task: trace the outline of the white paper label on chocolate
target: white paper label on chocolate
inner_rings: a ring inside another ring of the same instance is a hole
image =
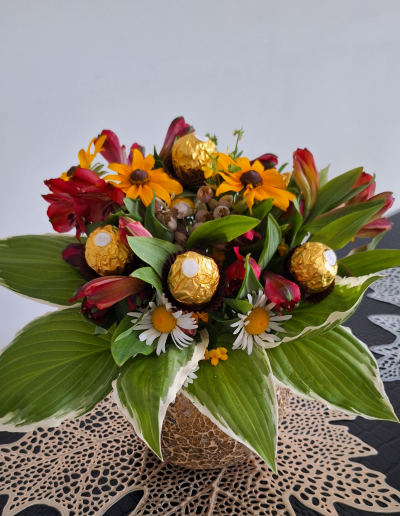
[[[196,139],[201,142],[205,143],[209,141],[209,138],[208,137],[196,134],[195,135]]]
[[[336,254],[332,250],[328,250],[324,253],[326,261],[329,265],[333,266],[336,264],[337,260]]]
[[[193,277],[197,274],[198,270],[198,265],[196,261],[192,259],[188,259],[183,262],[182,266],[182,270],[183,274],[187,277]]]
[[[95,244],[99,247],[103,247],[109,244],[111,240],[111,236],[107,233],[99,232],[95,237]]]

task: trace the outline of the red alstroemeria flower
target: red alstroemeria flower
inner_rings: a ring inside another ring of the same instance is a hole
[[[144,157],[145,151],[144,147],[136,143],[133,144],[130,149],[130,153],[127,159],[126,154],[126,149],[125,145],[121,146],[119,140],[117,136],[113,131],[109,130],[103,130],[100,136],[108,136],[103,144],[103,149],[101,153],[100,153],[103,157],[108,163],[112,163],[127,164],[132,162],[132,157],[133,149],[137,149],[141,152]]]
[[[252,229],[242,235],[238,237],[230,244],[234,246],[234,247],[237,246],[242,247],[247,246],[256,241],[261,239],[261,235]]]
[[[233,263],[226,269],[226,277],[228,282],[228,286],[226,287],[225,292],[228,295],[234,291],[240,288],[245,277],[246,270],[245,267],[245,259],[239,252],[239,247],[234,247],[235,253],[238,259]],[[249,262],[253,269],[258,280],[261,273],[261,268],[254,259],[250,257]]]
[[[293,178],[300,189],[305,201],[305,209],[304,218],[307,218],[310,212],[316,203],[319,187],[319,173],[315,164],[313,154],[306,149],[297,149],[293,155]]]
[[[392,223],[388,219],[384,218],[380,218],[380,219],[370,222],[365,225],[359,230],[355,236],[359,238],[373,238],[391,229]]]
[[[259,161],[263,166],[265,170],[276,168],[278,164],[278,158],[276,155],[269,153],[265,154],[263,154],[263,155],[250,162],[252,164],[257,161]]]
[[[51,190],[51,194],[43,195],[43,198],[50,203],[47,213],[55,231],[62,233],[67,232],[76,226],[76,233],[77,239],[85,230],[85,223],[96,222],[105,220],[109,215],[115,211],[114,204],[122,206],[125,196],[122,190],[98,177],[96,173],[90,170],[78,168],[68,182],[60,178],[45,181],[46,186]]]
[[[90,306],[95,306],[100,310],[108,308],[127,297],[140,292],[146,288],[149,284],[139,279],[128,276],[109,276],[107,277],[100,277],[93,280],[78,288],[73,298],[69,300],[72,303],[84,298],[89,302]]]
[[[63,260],[71,266],[77,268],[85,279],[90,280],[99,277],[96,271],[89,266],[86,260],[85,255],[85,244],[78,243],[74,243],[67,246],[64,250],[62,254]]]
[[[166,137],[164,141],[163,147],[159,153],[159,157],[164,161],[165,161],[167,157],[171,155],[173,146],[177,137],[181,137],[190,133],[194,132],[194,128],[185,122],[184,117],[178,117],[173,120],[168,129]]]
[[[127,236],[137,236],[152,237],[152,234],[146,229],[144,227],[140,222],[134,220],[129,217],[125,216],[121,216],[119,219],[120,236],[122,241],[127,244]]]
[[[267,270],[264,270],[262,276],[263,280],[265,280],[265,294],[269,300],[275,304],[274,310],[275,308],[279,313],[283,307],[286,311],[291,311],[301,299],[301,295],[299,287],[294,283],[279,275]]]
[[[374,180],[370,185],[351,199],[346,203],[347,205],[356,204],[361,202],[365,202],[371,199],[375,192],[376,184]],[[362,185],[370,183],[373,178],[373,176],[368,173],[362,172],[352,188],[352,190]]]

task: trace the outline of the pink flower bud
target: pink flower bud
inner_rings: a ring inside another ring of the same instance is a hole
[[[280,312],[282,307],[283,308],[288,311],[293,310],[293,309],[301,299],[300,289],[296,284],[279,275],[267,270],[264,270],[262,276],[263,280],[265,280],[265,294],[269,300],[275,304],[275,308]]]
[[[159,154],[160,158],[164,161],[172,152],[172,148],[176,139],[192,132],[194,132],[194,128],[189,125],[185,121],[184,117],[178,117],[173,120],[168,129],[166,137],[162,148]]]
[[[251,161],[252,166],[255,161],[259,161],[263,166],[265,170],[276,168],[276,167],[278,163],[278,158],[275,154],[267,153]]]
[[[152,237],[151,233],[147,230],[144,227],[140,222],[134,220],[129,217],[125,216],[121,216],[119,219],[119,224],[121,240],[125,243],[127,243],[127,236],[139,236]]]
[[[293,176],[296,183],[300,189],[305,201],[305,207],[304,218],[307,218],[310,212],[316,203],[319,186],[319,173],[316,167],[312,153],[306,149],[297,149],[293,155]]]
[[[391,229],[392,224],[387,218],[381,218],[368,223],[359,230],[355,236],[357,238],[372,238],[377,236],[386,231]]]
[[[240,288],[245,277],[246,270],[245,267],[245,259],[239,252],[239,248],[235,246],[234,251],[238,259],[233,263],[226,269],[226,276],[228,283],[228,287],[224,290],[227,295]],[[254,259],[250,257],[249,263],[252,268],[258,280],[261,273],[261,268]]]
[[[347,202],[348,205],[360,203],[361,202],[365,202],[371,199],[374,194],[376,185],[374,180],[370,185]],[[360,186],[368,183],[372,180],[372,176],[368,173],[362,172],[353,186],[352,190]]]

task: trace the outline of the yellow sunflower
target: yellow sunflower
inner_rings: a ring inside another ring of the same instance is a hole
[[[262,201],[266,199],[273,198],[273,204],[285,212],[290,203],[296,196],[287,190],[284,178],[274,169],[265,170],[262,164],[256,160],[252,165],[248,158],[242,157],[232,160],[227,154],[219,154],[218,161],[218,172],[225,180],[218,188],[216,194],[218,196],[229,191],[240,192],[244,189],[243,196],[251,214],[254,200]]]
[[[171,203],[170,194],[174,193],[178,195],[182,193],[183,189],[179,182],[170,178],[161,168],[152,170],[155,161],[152,155],[148,155],[145,159],[139,149],[134,149],[133,152],[132,166],[124,164],[113,163],[109,165],[110,169],[118,173],[118,176],[110,175],[103,178],[110,181],[121,182],[118,186],[126,193],[127,197],[135,199],[139,196],[146,207],[152,202],[154,190],[155,195],[169,204]]]

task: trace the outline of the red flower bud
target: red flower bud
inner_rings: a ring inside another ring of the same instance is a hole
[[[119,219],[120,236],[122,241],[127,244],[127,236],[139,236],[152,237],[151,233],[147,230],[144,227],[140,222],[134,220],[129,217],[125,216],[121,216]]]
[[[300,189],[305,201],[305,209],[304,218],[307,218],[310,212],[316,203],[319,186],[319,173],[316,167],[312,153],[306,149],[297,149],[293,155],[293,176],[296,183]]]
[[[375,220],[366,224],[359,230],[355,236],[357,238],[372,238],[377,236],[386,231],[391,229],[392,223],[388,219],[384,218],[379,219]]]
[[[128,276],[109,276],[107,277],[100,277],[93,280],[78,288],[74,296],[70,300],[71,304],[79,299],[86,298],[86,300],[91,306],[95,305],[100,310],[110,307],[125,298],[141,291],[145,289],[149,284],[139,279]]]
[[[162,148],[159,154],[160,158],[164,161],[172,152],[172,148],[177,137],[181,137],[187,134],[194,132],[193,127],[186,123],[184,117],[178,117],[173,120],[168,129],[166,137]]]
[[[255,161],[259,161],[263,166],[265,170],[271,169],[276,167],[278,163],[278,158],[275,154],[267,153],[251,161],[251,166]]]
[[[238,246],[233,248],[238,259],[233,263],[226,269],[226,275],[228,282],[228,286],[224,292],[228,295],[234,291],[239,289],[245,277],[246,270],[245,267],[245,258],[240,255]],[[261,268],[254,259],[250,257],[249,262],[258,280],[261,273]]]
[[[347,202],[348,205],[352,204],[356,204],[361,202],[365,202],[371,199],[374,194],[376,185],[374,180],[370,185]],[[368,173],[362,172],[353,186],[352,190],[358,187],[368,183],[374,178]]]
[[[288,280],[282,276],[276,274],[268,270],[264,270],[262,277],[265,281],[265,293],[268,299],[276,305],[275,308],[280,312],[282,308],[290,312],[297,304],[301,298],[300,290],[298,285]]]

